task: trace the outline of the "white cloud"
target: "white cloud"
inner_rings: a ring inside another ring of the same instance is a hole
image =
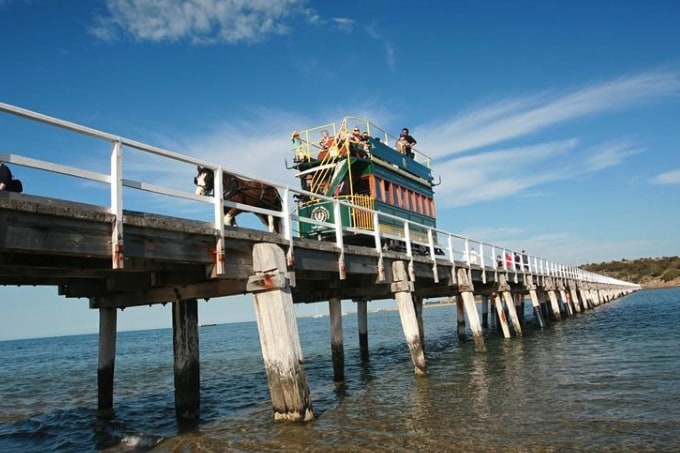
[[[195,43],[207,44],[221,42],[232,43],[260,41],[271,35],[286,34],[290,29],[284,20],[297,13],[306,14],[302,9],[307,0],[278,0],[274,2],[262,0],[106,0],[107,13],[96,18],[94,23],[90,28],[90,33],[103,40],[114,40],[122,33],[129,35],[140,41],[174,41],[185,40]]]
[[[668,184],[680,184],[680,169],[665,172],[657,175],[652,179],[652,183],[665,185]]]
[[[371,38],[380,42],[384,46],[385,54],[385,60],[387,65],[390,69],[394,69],[396,64],[395,49],[391,42],[376,30],[375,24],[371,24],[371,26],[366,30]]]
[[[629,157],[643,151],[640,147],[622,141],[620,142],[605,144],[593,149],[589,152],[589,156],[586,160],[584,166],[585,170],[593,172],[605,169],[606,168],[618,165],[625,161]]]
[[[542,94],[530,97],[500,101],[477,109],[439,124],[425,125],[418,128],[419,134],[428,136],[428,149],[439,150],[437,157],[468,151],[538,132],[550,126],[576,119],[621,109],[667,96],[680,94],[680,75],[672,72],[649,72],[635,76],[617,79],[560,95]]]
[[[439,207],[461,206],[511,196],[532,187],[549,181],[562,179],[566,177],[565,171],[559,171],[549,164],[543,164],[546,160],[551,161],[573,150],[578,143],[576,139],[493,151],[452,159],[436,166],[436,172],[446,176],[437,188],[437,198]]]

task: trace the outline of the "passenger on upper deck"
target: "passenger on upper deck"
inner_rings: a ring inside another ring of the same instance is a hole
[[[352,133],[349,137],[350,143],[350,150],[355,152],[361,157],[365,157],[369,150],[369,145],[367,141],[365,141],[358,126],[354,126]]]
[[[322,148],[320,149],[326,150],[330,148],[332,146],[333,142],[333,138],[330,137],[329,134],[328,130],[325,129],[321,131],[321,139],[318,145]]]
[[[406,155],[411,158],[415,158],[412,149],[418,142],[409,134],[409,128],[403,128],[401,132],[400,136],[397,140],[395,146],[398,151]]]
[[[292,146],[294,153],[294,162],[301,162],[305,161],[305,153],[300,135],[298,131],[294,131],[291,135]]]

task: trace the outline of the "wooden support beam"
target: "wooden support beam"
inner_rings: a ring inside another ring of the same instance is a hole
[[[464,303],[462,298],[460,294],[456,296],[457,320],[457,334],[459,341],[463,342],[466,340],[465,329],[466,324],[465,323],[465,318]]]
[[[482,352],[486,351],[485,342],[482,328],[474,297],[472,283],[469,278],[468,272],[462,268],[458,270],[459,291],[462,298],[465,311],[472,333],[476,352]]]
[[[117,312],[115,308],[103,308],[99,310],[99,348],[97,374],[98,392],[98,406],[97,415],[102,418],[112,418],[114,414],[113,407],[114,372],[115,366],[117,323]]]
[[[413,284],[410,280],[406,267],[403,261],[395,261],[392,265],[392,273],[393,277],[392,290],[394,294],[401,319],[402,327],[411,354],[411,358],[417,375],[422,375],[426,374],[426,366],[423,347],[419,332],[418,323],[412,298]]]
[[[367,308],[367,300],[357,300],[357,309],[358,329],[359,339],[360,357],[362,361],[367,361],[369,357],[368,339],[368,335]]]
[[[487,295],[482,295],[481,297],[482,315],[482,329],[487,330],[489,325],[488,319],[489,313],[489,296]]]
[[[341,300],[338,298],[331,298],[329,302],[329,314],[331,333],[331,346],[334,375],[334,382],[340,382],[344,381],[344,349],[343,340],[342,319]]]
[[[541,308],[536,289],[533,286],[529,291],[533,309],[536,318],[538,322],[541,329],[544,329],[546,326],[545,320],[544,320]]]
[[[562,303],[566,308],[567,317],[568,316],[573,316],[574,312],[573,313],[573,308],[570,301],[564,288],[559,289],[560,298],[562,302]]]
[[[497,315],[497,320],[498,318],[504,337],[505,338],[510,338],[510,332],[507,320],[501,299],[501,298],[497,292],[492,295]]]
[[[277,245],[268,243],[258,243],[253,246],[253,265],[255,273],[248,288],[253,292],[256,317],[264,363],[267,376],[275,419],[282,419],[296,421],[307,421],[313,419],[313,413],[309,390],[303,365],[303,359],[290,287],[286,283],[287,266],[285,253]]]
[[[180,419],[191,420],[198,420],[200,413],[200,372],[199,349],[198,320],[197,299],[179,300],[172,303],[174,369],[175,401],[176,416]]]
[[[514,329],[515,335],[519,336],[523,335],[521,324],[519,320],[514,302],[514,297],[510,291],[503,291],[502,293],[505,304]]]
[[[580,313],[582,309],[581,303],[579,299],[576,287],[576,283],[572,281],[569,285],[569,292],[571,296],[571,300],[576,312]]]
[[[552,319],[556,321],[561,321],[561,314],[559,305],[557,299],[555,290],[552,289],[547,291],[549,300],[550,300],[550,304],[552,312]]]

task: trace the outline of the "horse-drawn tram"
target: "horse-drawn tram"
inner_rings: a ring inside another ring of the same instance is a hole
[[[384,248],[404,250],[404,237],[409,234],[415,254],[429,254],[427,228],[409,223],[407,234],[402,218],[427,227],[435,227],[436,219],[430,158],[403,141],[403,137],[395,138],[368,120],[346,116],[339,124],[333,123],[293,132],[291,138],[293,145],[293,167],[302,189],[325,197],[305,196],[299,197],[297,209],[299,234],[303,237],[334,240],[336,232],[333,226],[336,214],[340,216],[342,225],[349,233],[344,233],[344,243],[375,246],[374,232],[376,220]],[[339,204],[339,210],[335,210],[333,200],[347,201]],[[375,216],[361,207],[377,211],[379,215]]]

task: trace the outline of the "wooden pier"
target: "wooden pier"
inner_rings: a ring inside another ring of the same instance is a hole
[[[355,300],[357,306],[361,359],[369,358],[367,303],[388,298],[396,302],[415,374],[428,373],[423,344],[425,334],[422,315],[424,299],[448,298],[457,302],[459,336],[471,329],[475,349],[483,353],[490,314],[495,317],[503,337],[522,336],[525,295],[529,297],[540,327],[599,305],[636,290],[640,287],[530,255],[517,268],[499,264],[494,257],[507,249],[438,230],[428,230],[430,255],[414,256],[410,247],[409,222],[404,219],[404,253],[342,243],[343,228],[338,224],[335,243],[299,238],[293,234],[296,189],[276,185],[283,198],[282,211],[252,211],[280,218],[285,228],[282,233],[224,226],[223,207],[230,204],[220,197],[204,197],[142,181],[123,178],[122,147],[185,164],[189,175],[196,165],[208,166],[221,173],[222,167],[1,103],[0,111],[110,143],[110,152],[100,157],[111,163],[109,175],[20,155],[0,154],[0,160],[16,165],[78,177],[110,186],[111,204],[107,206],[0,191],[0,285],[53,285],[65,298],[87,298],[91,309],[99,310],[98,410],[101,416],[111,416],[114,408],[114,382],[118,309],[154,304],[172,304],[176,415],[181,418],[194,419],[200,415],[200,373],[198,319],[199,300],[247,293],[252,294],[266,373],[275,418],[304,421],[314,418],[293,304],[328,302],[330,317],[330,347],[335,381],[344,380],[341,300]],[[122,187],[213,204],[214,222],[123,209]],[[480,254],[475,262],[465,259],[473,248]],[[444,255],[433,254],[435,247],[444,249]]]
[[[368,358],[367,325],[367,303],[372,300],[393,299],[398,308],[416,374],[427,374],[423,345],[422,305],[425,298],[456,298],[459,308],[459,332],[464,333],[466,319],[478,351],[485,350],[483,333],[491,301],[504,337],[522,334],[522,323],[517,313],[522,313],[525,294],[529,296],[540,325],[589,309],[635,290],[636,286],[608,284],[518,270],[491,269],[462,262],[428,258],[347,245],[343,254],[345,276],[340,275],[338,263],[341,253],[333,243],[295,238],[292,245],[278,234],[247,229],[227,228],[224,233],[224,273],[216,277],[216,234],[211,225],[202,222],[137,212],[123,212],[124,250],[120,268],[113,269],[114,254],[111,245],[115,216],[100,207],[27,195],[1,193],[0,198],[0,285],[52,285],[65,297],[90,299],[90,308],[100,310],[100,346],[98,371],[100,415],[112,414],[117,309],[160,303],[172,303],[175,363],[176,405],[178,417],[191,418],[199,415],[198,300],[252,292],[275,416],[295,420],[309,420],[313,413],[305,376],[293,303],[328,302],[331,326],[330,346],[335,379],[341,381],[344,377],[341,300],[351,299],[357,302],[362,357]]]

